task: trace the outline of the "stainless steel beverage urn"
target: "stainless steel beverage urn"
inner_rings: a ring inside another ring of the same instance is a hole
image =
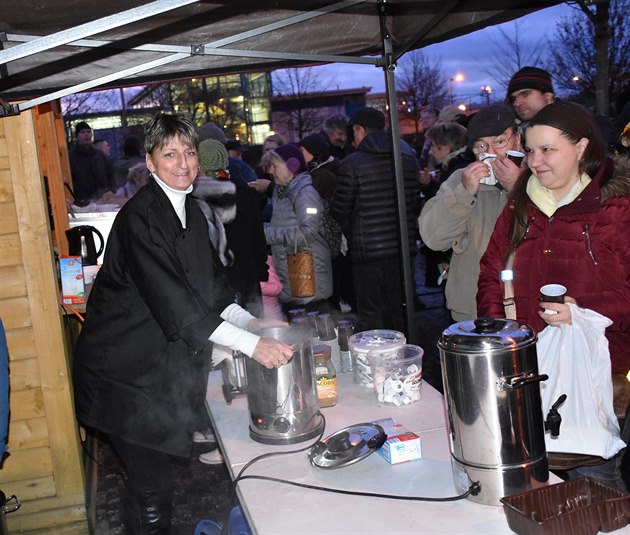
[[[500,505],[499,499],[504,496],[527,491],[549,480],[544,438],[544,427],[539,382],[548,378],[538,373],[535,332],[528,326],[511,320],[486,318],[457,323],[444,330],[438,343],[447,408],[452,467],[456,489],[462,493],[468,490],[472,482],[480,482],[480,494],[468,496],[470,500],[489,505]]]
[[[315,438],[321,433],[324,423],[319,414],[319,403],[317,395],[311,333],[307,328],[296,324],[288,327],[275,327],[263,330],[261,335],[294,346],[293,356],[288,363],[278,368],[269,369],[250,358],[246,359],[247,369],[247,396],[250,416],[249,425],[249,436],[256,441],[267,444],[292,444]]]

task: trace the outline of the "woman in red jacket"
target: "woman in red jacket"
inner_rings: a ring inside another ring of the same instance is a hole
[[[567,304],[547,303],[538,301],[540,286],[551,283],[563,284],[567,289],[566,301],[595,311],[611,319],[613,323],[606,331],[611,356],[612,372],[626,374],[630,368],[630,178],[627,165],[619,164],[616,170],[612,161],[607,159],[595,125],[588,111],[576,104],[557,101],[542,109],[532,120],[526,131],[525,149],[529,171],[521,176],[512,193],[512,198],[497,221],[492,237],[482,260],[477,295],[479,316],[505,317],[503,302],[503,286],[500,275],[510,254],[514,253],[513,276],[517,320],[530,324],[538,333],[548,325],[571,323],[571,312]],[[544,309],[553,309],[557,314],[546,314]]]

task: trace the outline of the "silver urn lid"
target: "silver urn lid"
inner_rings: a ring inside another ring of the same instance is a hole
[[[511,351],[526,347],[536,342],[537,336],[530,326],[513,320],[483,317],[473,320],[464,321],[452,325],[444,330],[438,342],[438,347],[446,351],[461,353],[475,353],[481,351]]]

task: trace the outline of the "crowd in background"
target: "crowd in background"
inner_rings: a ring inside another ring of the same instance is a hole
[[[570,304],[588,307],[612,319],[612,325],[607,329],[613,373],[626,374],[630,368],[630,331],[627,304],[630,299],[630,174],[630,118],[618,117],[618,123],[597,116],[581,106],[555,97],[551,75],[537,67],[525,67],[512,76],[504,103],[483,108],[471,116],[452,106],[440,110],[428,107],[421,112],[422,135],[414,145],[400,140],[402,187],[407,216],[402,233],[398,216],[398,196],[394,171],[394,146],[382,111],[365,106],[351,117],[333,116],[324,121],[322,131],[311,132],[297,143],[289,143],[274,133],[263,142],[261,159],[251,160],[242,142],[227,137],[215,123],[206,123],[181,142],[193,151],[197,167],[191,171],[190,197],[204,217],[194,221],[207,227],[212,252],[207,259],[235,291],[236,303],[251,316],[286,320],[289,310],[300,307],[310,311],[342,313],[355,310],[360,330],[387,328],[405,332],[402,251],[406,247],[412,260],[418,252],[427,256],[425,286],[445,287],[446,305],[454,322],[470,320],[483,314],[506,318],[503,273],[508,263],[514,274],[516,317],[537,329],[571,322]],[[155,182],[157,155],[142,156],[138,138],[126,139],[123,159],[109,162],[107,141],[94,141],[89,124],[82,122],[75,126],[76,142],[70,153],[75,200],[116,199],[122,204]],[[312,252],[316,292],[309,296],[295,296],[290,285],[286,255],[299,249]],[[566,303],[540,305],[537,288],[552,281],[568,287]],[[621,487],[618,459],[589,474]],[[206,460],[220,463],[220,454]]]

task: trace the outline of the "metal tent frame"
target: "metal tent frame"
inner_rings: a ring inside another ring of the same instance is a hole
[[[410,252],[406,246],[406,213],[395,78],[396,61],[407,51],[451,38],[483,27],[519,17],[529,12],[560,3],[554,0],[505,0],[499,8],[493,0],[340,0],[301,0],[302,8],[294,6],[295,0],[253,0],[205,2],[201,0],[156,0],[90,20],[90,15],[67,11],[67,24],[63,15],[52,11],[61,3],[71,7],[73,0],[26,0],[24,8],[32,6],[32,13],[0,25],[0,116],[19,113],[38,105],[75,93],[97,88],[142,84],[151,81],[189,77],[202,72],[206,74],[323,63],[342,63],[372,65],[384,69],[392,137],[405,304],[405,313],[409,341],[418,340],[414,318],[414,291]],[[131,0],[111,0],[107,3],[83,1],[80,6],[99,12],[137,4]],[[45,36],[16,31],[13,27],[37,29],[41,27],[64,27]],[[12,0],[0,0],[0,10],[7,14],[16,11]],[[215,30],[226,35],[206,40],[202,38]],[[210,57],[221,65],[208,69]],[[19,103],[6,103],[16,98],[27,98]],[[204,21],[213,15],[221,26],[214,27],[214,19]],[[160,39],[166,28],[171,31],[167,38]],[[85,79],[66,86],[66,80]],[[369,30],[376,30],[379,34],[376,40]],[[86,21],[71,26],[75,19]],[[342,32],[345,23],[351,31]],[[157,41],[148,42],[150,37],[158,37]],[[189,8],[182,16],[174,17]],[[184,28],[180,39],[179,28]]]

